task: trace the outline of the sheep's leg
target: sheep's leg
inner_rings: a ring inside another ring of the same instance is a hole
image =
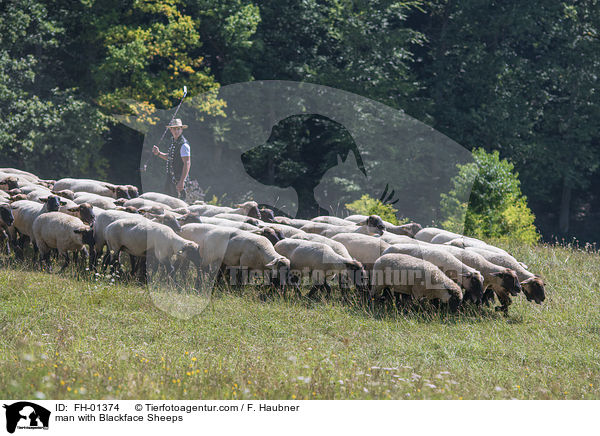
[[[130,275],[131,277],[135,277],[136,272],[139,267],[139,259],[135,256],[131,254],[129,254],[130,263],[131,267]]]
[[[494,302],[495,296],[493,289],[489,288],[484,292],[481,302],[481,306],[482,305],[490,306],[489,305]]]
[[[512,303],[512,301],[509,295],[502,293],[498,293],[498,298],[501,304],[500,306],[496,306],[495,309],[497,311],[502,311],[504,314],[504,316],[508,316],[508,308]]]
[[[62,255],[65,259],[65,262],[61,268],[59,272],[60,273],[62,273],[68,266],[70,262],[70,257],[68,252],[64,252],[63,254],[59,253],[59,257],[60,256]],[[75,252],[74,255],[75,257]]]

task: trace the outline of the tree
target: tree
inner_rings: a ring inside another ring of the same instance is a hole
[[[535,242],[540,238],[533,223],[535,218],[527,205],[527,198],[521,194],[518,174],[514,173],[514,166],[509,162],[499,158],[499,152],[487,153],[481,147],[473,152],[475,162],[464,165],[459,165],[459,174],[451,180],[453,188],[448,194],[443,194],[441,206],[448,219],[442,223],[443,227],[449,230],[477,237],[487,237],[510,238],[529,243]],[[461,201],[470,191],[468,204]]]
[[[102,135],[106,130],[107,120],[97,109],[82,100],[76,88],[62,88],[58,86],[59,80],[51,74],[56,52],[64,36],[64,28],[61,23],[51,20],[43,3],[33,0],[3,2],[0,7],[0,116],[4,121],[0,137],[1,163],[37,172],[42,177],[53,178],[59,175],[80,175],[101,174],[107,161],[99,154],[103,141]]]

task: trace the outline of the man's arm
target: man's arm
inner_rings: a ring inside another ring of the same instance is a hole
[[[155,145],[152,150],[153,154],[159,157],[164,160],[168,160],[168,154],[166,153],[160,152],[159,148]]]
[[[180,180],[179,181],[176,187],[178,193],[184,189],[184,183],[188,175],[191,165],[191,159],[190,155],[185,157],[181,157],[181,158],[183,162],[183,167]]]

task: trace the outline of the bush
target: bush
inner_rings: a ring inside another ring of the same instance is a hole
[[[513,164],[504,159],[500,160],[498,150],[488,154],[482,149],[476,149],[473,153],[475,162],[463,165],[458,165],[459,174],[452,179],[453,189],[447,194],[442,194],[441,207],[446,220],[442,222],[442,227],[449,230],[480,238],[485,237],[495,237],[503,239],[513,239],[527,243],[536,243],[540,237],[534,225],[535,216],[527,205],[527,199],[521,192],[518,174],[514,172]],[[468,204],[460,202],[468,196],[469,200]]]
[[[390,204],[385,204],[378,199],[375,199],[366,194],[359,199],[345,205],[348,210],[356,214],[369,215],[378,215],[383,219],[395,225],[399,224],[396,215],[397,210]]]

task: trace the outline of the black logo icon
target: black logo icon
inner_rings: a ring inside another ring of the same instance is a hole
[[[6,425],[8,433],[13,433],[18,426],[21,429],[48,429],[50,416],[51,412],[48,410],[34,403],[22,401],[24,402],[17,402],[10,405],[2,405],[6,410]]]

